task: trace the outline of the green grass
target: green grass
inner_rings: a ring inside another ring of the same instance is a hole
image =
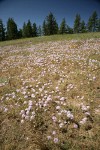
[[[0,42],[0,46],[15,45],[21,45],[19,46],[23,45],[21,46],[30,45],[32,42],[32,44],[43,43],[41,42],[55,41],[66,40],[70,40],[74,39],[78,40],[81,39],[79,40],[85,39],[96,38],[100,38],[100,32],[95,33],[95,32],[93,33],[87,33],[75,34],[71,34],[57,35],[46,36],[40,37],[28,38],[22,39],[12,40],[8,41]]]

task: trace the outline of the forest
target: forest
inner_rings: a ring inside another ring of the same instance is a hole
[[[51,12],[46,16],[44,22],[43,20],[43,24],[38,26],[35,22],[33,24],[29,19],[28,21],[23,23],[23,27],[19,29],[18,28],[17,24],[14,20],[13,18],[8,18],[6,26],[3,23],[2,19],[0,19],[0,41],[10,40],[24,38],[32,37],[43,36],[49,35],[62,34],[72,34],[79,33],[96,32],[100,32],[100,19],[96,11],[95,10],[89,18],[87,22],[87,23],[83,20],[81,18],[80,14],[76,14],[74,22],[73,27],[70,27],[66,22],[65,18],[63,18],[59,26],[58,24],[55,17],[53,13]]]

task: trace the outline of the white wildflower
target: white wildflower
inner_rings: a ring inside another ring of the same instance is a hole
[[[52,119],[55,123],[57,120],[58,119],[54,116],[52,116]]]
[[[60,100],[63,101],[66,99],[63,97],[61,97]]]
[[[59,139],[58,141],[58,138],[54,138],[54,143],[58,143]]]
[[[52,137],[51,136],[47,136],[47,138],[49,141]]]
[[[76,128],[77,130],[78,126],[77,124],[76,124],[74,124],[74,128]]]
[[[56,110],[59,110],[60,108],[60,106],[56,106]]]
[[[34,119],[35,116],[32,115],[30,118],[30,121]]]
[[[55,135],[56,133],[56,131],[53,131],[52,134]]]
[[[30,95],[32,96],[30,97],[35,98],[35,95],[33,94]]]
[[[21,124],[25,123],[24,122],[23,118],[21,121]]]
[[[62,122],[61,124],[60,122],[59,127],[62,128],[64,124]]]

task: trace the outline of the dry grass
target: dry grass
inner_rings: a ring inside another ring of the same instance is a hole
[[[71,40],[52,41],[39,43],[34,45],[31,43],[26,46],[24,44],[3,46],[0,47],[0,115],[0,150],[82,150],[99,150],[100,136],[100,123],[99,119],[100,115],[100,94],[100,75],[100,38]]]

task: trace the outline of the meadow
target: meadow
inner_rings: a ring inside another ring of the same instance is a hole
[[[84,34],[62,35],[57,35],[24,39],[14,40],[10,41],[0,42],[0,150],[100,150],[100,33],[86,33]]]

